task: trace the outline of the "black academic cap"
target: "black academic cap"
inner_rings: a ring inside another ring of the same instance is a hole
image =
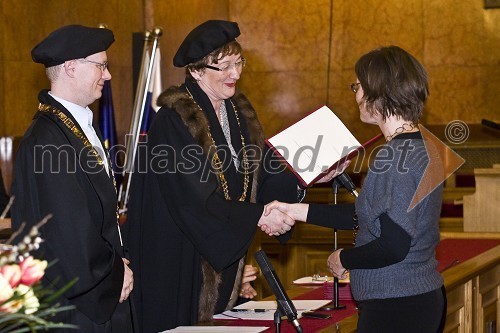
[[[59,28],[51,33],[37,45],[31,51],[33,61],[37,63],[43,63],[45,67],[49,67],[61,64],[69,60],[83,58],[93,54],[107,50],[110,45],[114,42],[114,36],[111,30],[104,28],[97,28],[87,27],[80,25],[70,25]]]
[[[191,63],[198,61],[213,51],[232,41],[241,34],[237,23],[228,21],[218,20],[209,20],[193,29],[183,41],[173,59],[174,66],[179,67],[183,67]]]

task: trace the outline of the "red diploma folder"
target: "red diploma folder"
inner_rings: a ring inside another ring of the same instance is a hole
[[[291,170],[298,178],[304,187],[309,187],[324,175],[335,168],[339,163],[353,158],[361,151],[379,139],[383,134],[379,134],[361,145],[358,141],[342,122],[327,106],[323,106],[267,140],[266,142],[286,163]]]

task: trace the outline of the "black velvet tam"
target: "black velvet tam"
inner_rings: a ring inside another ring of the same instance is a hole
[[[198,61],[213,51],[232,41],[241,34],[237,23],[228,21],[218,20],[209,20],[195,28],[189,33],[180,46],[173,59],[174,66],[179,67],[183,67],[191,63]]]
[[[99,28],[87,27],[79,25],[69,25],[59,28],[51,33],[37,45],[31,51],[33,61],[37,63],[43,63],[45,67],[49,67],[61,64],[69,60],[84,58],[90,55],[107,50],[114,41],[114,36],[111,30],[103,28]]]

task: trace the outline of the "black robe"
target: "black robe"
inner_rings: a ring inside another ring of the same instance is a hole
[[[156,332],[182,325],[191,325],[223,311],[232,304],[231,294],[235,286],[238,292],[241,276],[237,275],[240,261],[245,255],[255,233],[257,223],[263,211],[263,204],[249,203],[250,200],[262,203],[277,199],[294,203],[297,198],[297,180],[293,174],[285,172],[283,165],[272,158],[265,146],[261,127],[253,108],[243,95],[237,94],[231,99],[236,107],[247,151],[254,146],[252,168],[246,202],[237,202],[243,190],[243,171],[238,172],[231,160],[226,141],[214,110],[206,94],[194,83],[186,81],[185,85],[170,88],[159,97],[158,104],[162,105],[148,133],[146,147],[139,147],[130,191],[131,195],[125,229],[129,239],[131,263],[135,279],[134,292],[140,333]],[[229,185],[230,202],[226,200],[210,165],[208,156],[212,157],[207,125],[209,125],[224,167],[224,173]],[[232,144],[242,160],[241,149],[242,145],[237,121],[230,100],[225,100],[231,131]],[[198,105],[188,98],[187,85]]]
[[[40,230],[44,241],[35,256],[50,262],[58,261],[46,270],[43,280],[44,284],[57,289],[77,277],[79,281],[58,300],[64,305],[72,304],[76,306],[75,310],[60,313],[52,320],[79,325],[81,332],[131,332],[130,302],[118,303],[123,283],[124,269],[117,225],[116,211],[117,197],[112,180],[106,172],[103,165],[98,165],[96,157],[91,155],[80,139],[56,116],[50,113],[38,111],[35,116],[21,143],[16,157],[12,193],[15,197],[12,213],[13,228],[17,229],[23,221],[27,223],[27,230],[48,214],[54,215]],[[76,121],[66,109],[49,95],[47,91],[42,91],[39,96],[40,102],[54,106],[70,118],[80,131],[83,132]]]
[[[0,171],[0,214],[1,214],[8,204],[9,200],[9,196],[7,195],[5,187],[1,170]],[[10,216],[10,212],[7,216],[8,217]]]

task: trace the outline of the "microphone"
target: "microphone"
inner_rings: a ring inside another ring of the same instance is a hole
[[[274,269],[263,250],[258,250],[254,255],[257,262],[262,272],[274,294],[278,305],[278,311],[282,314],[286,315],[288,319],[294,326],[297,332],[302,333],[302,328],[297,318],[297,311],[293,303],[289,298],[278,277],[276,274]]]
[[[358,193],[355,185],[347,173],[343,173],[334,178],[334,185],[336,181],[337,183],[337,187],[339,184],[347,189],[351,194],[357,198],[359,194]]]
[[[488,127],[498,130],[500,130],[500,124],[493,121],[491,121],[486,119],[482,119],[481,124]]]

